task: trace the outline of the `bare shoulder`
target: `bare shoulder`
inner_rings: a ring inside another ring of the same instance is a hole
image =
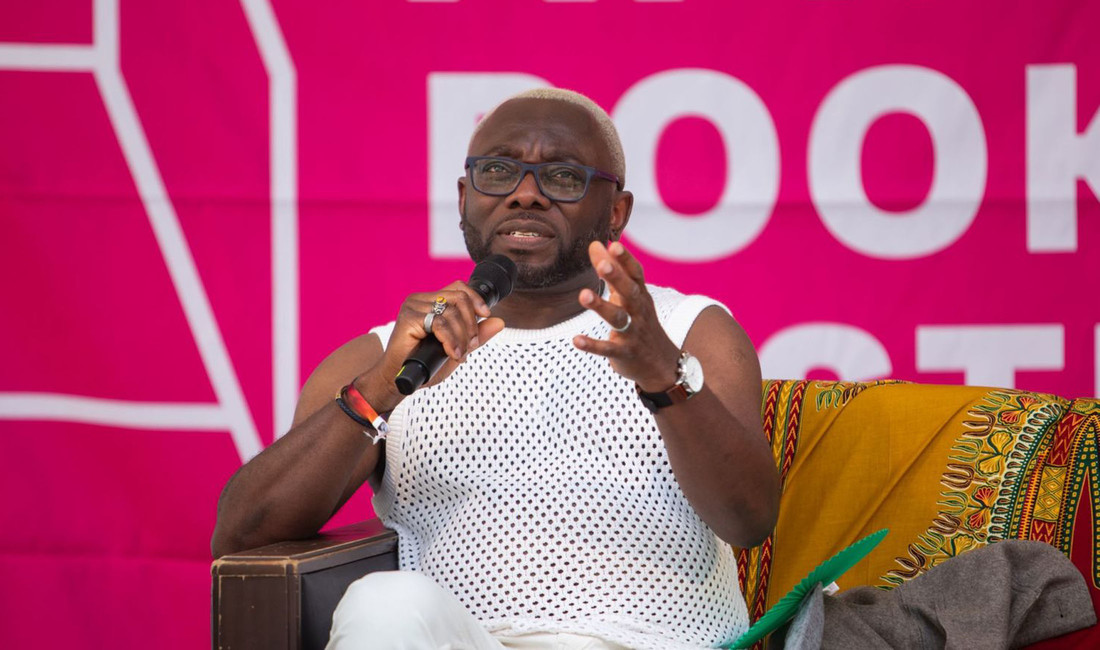
[[[716,305],[711,305],[701,312],[690,329],[685,343],[697,357],[704,356],[712,356],[719,360],[736,363],[749,363],[759,366],[754,345],[741,325],[724,309]]]
[[[307,418],[331,400],[338,390],[377,362],[383,352],[382,342],[376,334],[368,333],[359,336],[340,346],[326,357],[313,371],[303,387],[295,412],[294,425]]]
[[[741,325],[726,311],[720,307],[712,305],[701,312],[689,331],[684,347],[699,359],[704,370],[705,382],[732,411],[748,417],[758,413],[761,388],[761,372],[759,362],[753,343]]]

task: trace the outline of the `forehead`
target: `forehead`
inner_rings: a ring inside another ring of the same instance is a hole
[[[604,145],[595,118],[580,106],[565,101],[531,98],[510,100],[497,108],[487,119],[470,143],[469,155],[504,155],[520,158],[536,158],[540,160],[564,160],[599,166],[608,164],[609,153]]]

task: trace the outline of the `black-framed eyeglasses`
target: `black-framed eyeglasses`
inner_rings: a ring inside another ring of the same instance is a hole
[[[588,166],[562,162],[553,162],[530,164],[504,157],[482,156],[471,156],[466,158],[465,167],[469,170],[471,182],[476,190],[489,196],[506,196],[514,192],[529,171],[533,174],[540,192],[549,199],[559,202],[577,202],[585,197],[591,180],[595,178],[613,182],[618,189],[622,189],[620,180],[617,176]]]

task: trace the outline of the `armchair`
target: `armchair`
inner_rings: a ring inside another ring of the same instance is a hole
[[[1036,539],[1058,547],[1083,572],[1095,605],[1100,601],[1100,488],[1100,399],[1075,399],[1009,389],[926,385],[889,381],[865,383],[798,381],[765,381],[761,416],[784,482],[779,521],[771,536],[759,547],[739,551],[739,582],[754,621],[822,560],[880,527],[892,530],[882,543],[839,580],[841,589],[862,585],[896,586],[954,555],[1005,539]],[[215,649],[323,649],[335,607],[348,584],[369,571],[397,569],[397,536],[374,520],[325,533],[314,540],[282,543],[221,558],[213,564],[213,632]],[[1100,647],[1100,625],[1039,644],[1045,648]]]
[[[323,650],[328,639],[333,611],[344,592],[353,581],[370,572],[397,569],[397,535],[375,519],[321,533],[314,539],[278,543],[253,550],[224,556],[212,565],[213,647],[219,650]]]

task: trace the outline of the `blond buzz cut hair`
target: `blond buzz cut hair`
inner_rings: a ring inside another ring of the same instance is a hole
[[[536,99],[560,101],[579,106],[595,120],[602,140],[611,157],[611,169],[606,170],[620,178],[620,187],[625,186],[625,158],[620,138],[615,125],[605,110],[588,97],[577,92],[560,88],[544,87],[529,90],[516,94],[501,102],[483,116],[476,126],[471,137],[471,141],[477,136],[490,116],[503,104],[516,99]]]

